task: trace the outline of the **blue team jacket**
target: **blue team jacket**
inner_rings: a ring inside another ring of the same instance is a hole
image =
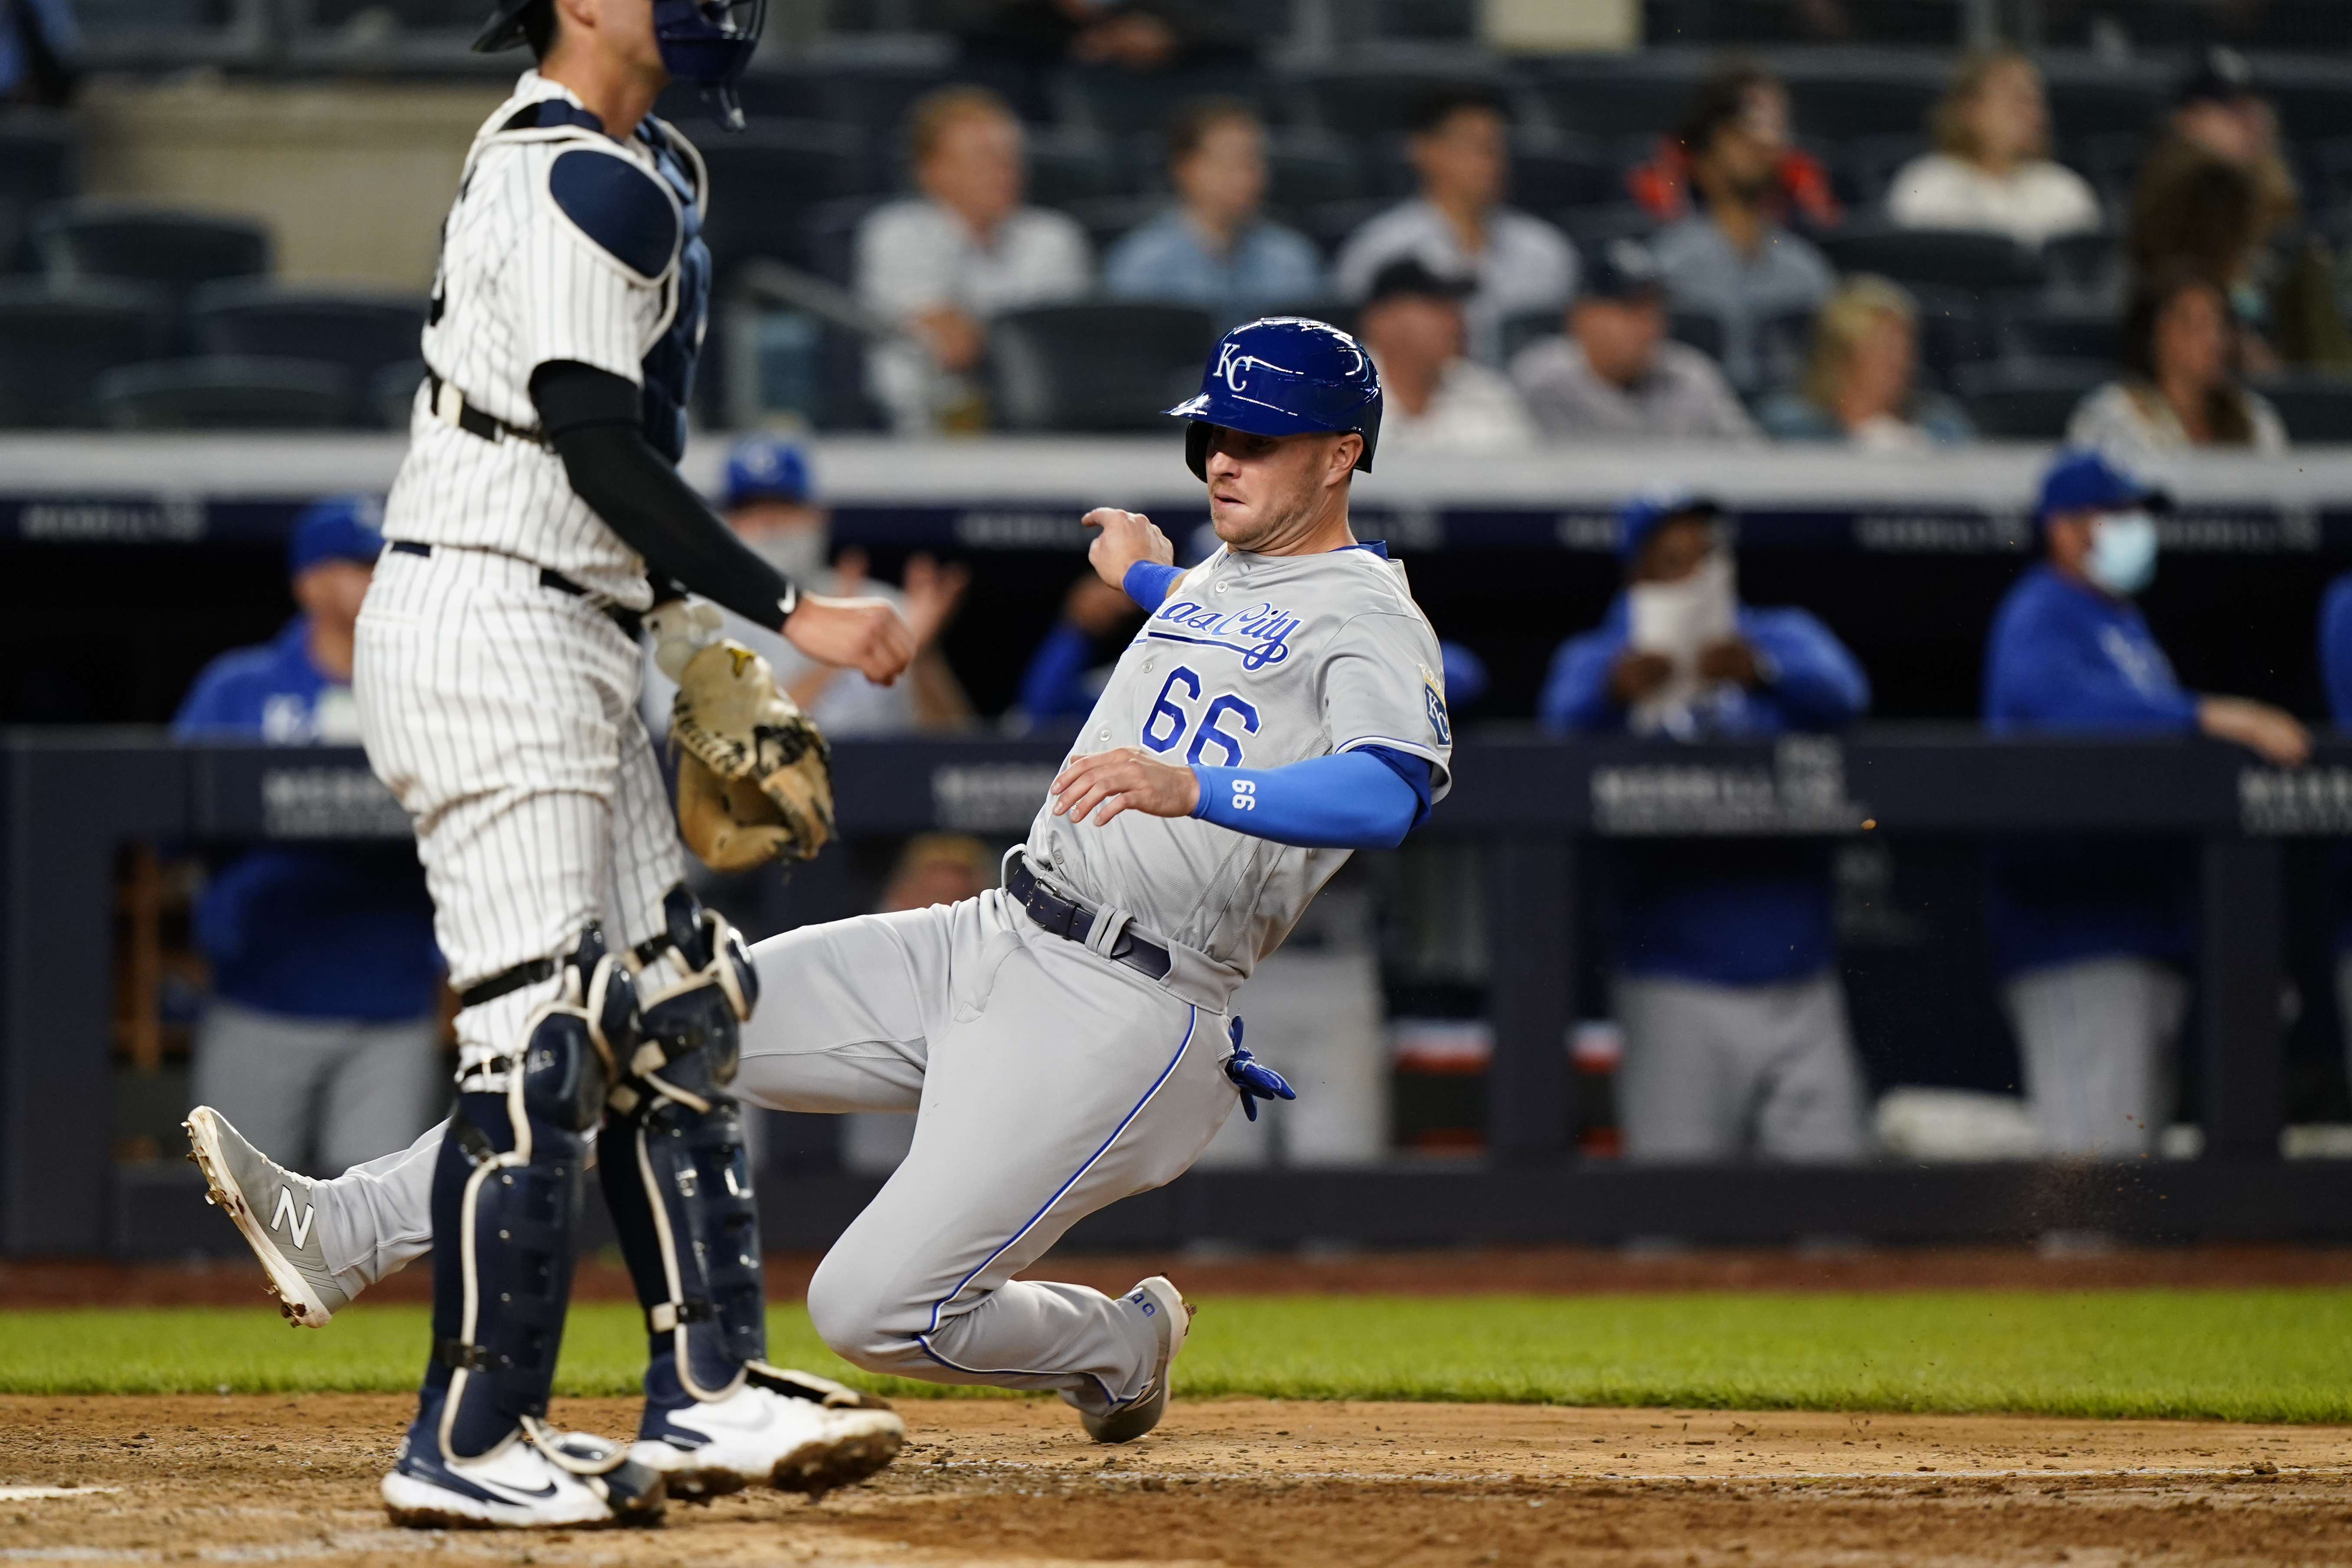
[[[2028,570],[2005,596],[1991,622],[1984,675],[1983,720],[1992,733],[2187,734],[2196,731],[2196,697],[2182,689],[2137,605],[2072,581],[2042,563]],[[2057,836],[1999,841],[1988,847],[1988,923],[1997,965],[2004,976],[2095,957],[2138,956],[2179,963],[2192,952],[2197,937],[2195,867],[2187,847],[2174,840],[2093,840]]]
[[[209,877],[194,910],[196,943],[213,963],[215,994],[254,1008],[299,1017],[387,1022],[421,1018],[436,1009],[442,964],[432,930],[432,908],[412,844],[383,846],[300,845],[257,848],[222,865]],[[344,689],[320,672],[308,656],[308,619],[298,616],[273,642],[221,655],[204,669],[174,719],[173,738],[185,742],[259,740],[273,744],[307,744],[318,740],[318,705],[322,693]]]
[[[1726,985],[1758,985],[1803,979],[1830,967],[1835,957],[1834,914],[1827,845],[1800,841],[1717,840],[1616,844],[1602,862],[1603,913],[1618,968],[1624,973]],[[1707,716],[1707,732],[1724,738],[1769,737],[1790,731],[1832,731],[1868,710],[1869,681],[1856,661],[1822,623],[1803,610],[1742,607],[1737,612],[1739,633],[1760,652],[1772,678],[1754,691],[1728,690]],[[1607,691],[1609,670],[1627,643],[1627,600],[1621,592],[1596,630],[1568,640],[1555,654],[1538,705],[1540,722],[1553,733],[1620,731],[1628,713]]]
[[[2320,665],[2331,715],[2339,729],[2352,728],[2352,573],[2331,582],[2323,598],[2318,630]],[[2352,842],[2339,842],[2335,848],[2336,890],[2335,944],[2339,951],[2352,950]]]

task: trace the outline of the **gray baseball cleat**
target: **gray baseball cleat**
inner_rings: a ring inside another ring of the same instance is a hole
[[[1167,1409],[1174,1360],[1185,1342],[1194,1309],[1166,1277],[1154,1276],[1139,1282],[1122,1297],[1150,1317],[1160,1342],[1152,1377],[1139,1396],[1114,1409],[1099,1413],[1088,1409],[1066,1392],[1063,1397],[1079,1409],[1082,1424],[1091,1438],[1104,1444],[1126,1443],[1141,1437],[1158,1426]]]
[[[262,1263],[270,1292],[278,1299],[280,1312],[296,1327],[324,1327],[335,1310],[350,1304],[352,1295],[337,1284],[325,1263],[317,1228],[313,1180],[280,1167],[254,1147],[216,1110],[200,1105],[182,1123],[193,1144],[190,1157],[207,1179],[207,1201],[225,1210]]]

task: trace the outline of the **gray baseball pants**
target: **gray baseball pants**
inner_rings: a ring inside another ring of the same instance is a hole
[[[1803,980],[1767,985],[1727,986],[1668,978],[1618,975],[1614,984],[1615,1013],[1625,1041],[1618,1079],[1618,1104],[1628,1158],[1658,1162],[1708,1162],[1756,1157],[1795,1162],[1858,1160],[1867,1153],[1864,1079],[1853,1043],[1841,984],[1832,972]]]
[[[432,1016],[388,1024],[280,1015],[215,997],[207,1004],[197,1031],[192,1061],[191,1103],[216,1107],[256,1145],[278,1154],[297,1168],[332,1173],[404,1147],[446,1109],[447,1078],[440,1059],[438,1026]]]
[[[2045,1152],[2056,1155],[2135,1158],[2149,1152],[2173,1109],[2172,1051],[2187,1007],[2186,980],[2166,964],[2142,958],[2112,956],[2030,971],[2005,983],[2002,994],[2020,1047],[2026,1098]]]
[[[865,1369],[932,1381],[1069,1391],[1095,1407],[1139,1394],[1158,1353],[1155,1330],[1131,1305],[1085,1287],[1015,1279],[1085,1215],[1169,1181],[1190,1166],[1234,1110],[1238,1095],[1222,1069],[1231,1052],[1225,1013],[1183,1000],[1130,970],[1045,932],[993,889],[961,903],[801,928],[755,946],[762,999],[744,1030],[738,1091],[749,1103],[797,1112],[917,1111],[913,1145],[877,1197],[835,1245],[811,1281],[807,1307],[817,1331],[839,1355]],[[422,1251],[436,1129],[416,1146],[321,1188],[321,1234],[329,1265],[363,1286]]]

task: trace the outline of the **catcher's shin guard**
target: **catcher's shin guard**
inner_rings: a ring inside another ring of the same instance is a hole
[[[633,982],[592,926],[562,965],[565,991],[531,1016],[519,1053],[491,1061],[466,1075],[434,1175],[434,1347],[420,1409],[433,1414],[440,1452],[452,1462],[487,1454],[521,1426],[537,1439],[558,1357],[572,1279],[578,1220],[585,1193],[589,1131],[597,1125],[615,1058],[625,1058],[636,1045]]]
[[[740,937],[723,920],[678,888],[666,900],[667,940],[687,978],[643,1000],[642,1041],[611,1096],[599,1176],[646,1315],[655,1367],[669,1361],[684,1394],[706,1403],[730,1393],[765,1350],[764,1298],[757,1214],[740,1108],[730,1089],[740,1059],[740,1024],[750,1016],[757,994],[757,977]]]

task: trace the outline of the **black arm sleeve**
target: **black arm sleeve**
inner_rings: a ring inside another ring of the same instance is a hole
[[[763,626],[779,629],[798,595],[794,585],[740,542],[643,437],[638,388],[622,377],[576,362],[557,361],[536,367],[529,385],[541,422],[576,492],[628,545],[644,556],[656,578],[666,577]]]

